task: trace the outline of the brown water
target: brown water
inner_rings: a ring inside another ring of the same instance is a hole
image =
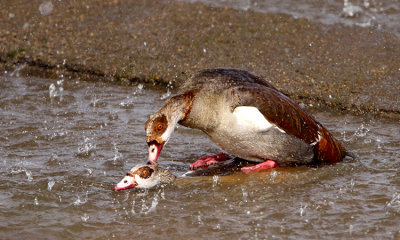
[[[237,239],[400,239],[400,138],[399,121],[372,117],[358,117],[350,115],[325,112],[312,112],[314,116],[330,129],[350,149],[360,157],[356,160],[349,160],[333,165],[316,168],[308,167],[282,168],[259,174],[181,178],[176,184],[162,188],[116,192],[110,190],[134,164],[146,162],[147,153],[144,132],[144,124],[148,116],[162,104],[169,91],[164,88],[139,85],[130,87],[70,80],[62,81],[4,76],[0,80],[0,239]],[[179,127],[161,154],[160,164],[178,175],[184,174],[196,158],[220,151],[201,132]]]
[[[292,16],[296,18],[305,18],[326,24],[342,24],[350,26],[357,26],[369,28],[374,28],[390,32],[400,37],[400,5],[398,0],[284,0],[286,1],[278,0],[181,0],[189,2],[201,2],[215,6],[222,7],[228,7],[266,13],[284,13]]]

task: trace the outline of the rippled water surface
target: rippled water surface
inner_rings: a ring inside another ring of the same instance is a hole
[[[181,0],[189,2],[201,2],[222,7],[229,7],[246,10],[256,11],[266,13],[283,13],[291,15],[297,18],[305,18],[318,21],[324,24],[337,24],[339,23],[352,26],[372,27],[391,32],[400,37],[400,5],[398,0]]]
[[[148,115],[160,107],[170,90],[146,85],[120,86],[103,83],[92,83],[75,80],[52,80],[28,78],[0,77],[0,239],[205,239],[347,239],[354,238],[377,239],[400,239],[400,138],[399,121],[373,117],[358,117],[325,112],[311,112],[324,124],[350,149],[359,156],[357,160],[349,160],[333,165],[316,168],[309,167],[281,168],[259,174],[181,178],[175,184],[161,188],[115,192],[110,190],[133,165],[146,162],[147,152],[144,133],[144,124]],[[199,157],[220,151],[201,132],[180,127],[162,152],[160,164],[179,176],[187,171],[190,163]]]

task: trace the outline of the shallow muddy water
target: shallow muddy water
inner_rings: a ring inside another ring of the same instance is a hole
[[[147,154],[144,132],[144,124],[148,115],[160,107],[170,91],[164,88],[138,84],[131,87],[100,83],[83,82],[78,80],[53,80],[4,76],[0,80],[0,233],[2,239],[210,239],[400,239],[400,138],[399,121],[369,116],[363,117],[327,112],[310,111],[321,122],[349,149],[359,156],[357,160],[348,159],[335,165],[312,167],[282,168],[258,174],[236,174],[229,176],[208,176],[179,179],[174,185],[147,190],[138,190],[115,192],[111,189],[133,165],[146,162]],[[204,155],[218,153],[219,149],[200,132],[180,126],[163,150],[159,161],[161,166],[169,169],[179,177],[188,171],[189,164]]]

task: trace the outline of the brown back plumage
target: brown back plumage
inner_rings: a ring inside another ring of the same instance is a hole
[[[215,69],[206,69],[199,72],[186,82],[180,90],[184,92],[195,89],[205,91],[219,92],[224,91],[231,96],[232,111],[236,106],[252,106],[257,107],[267,120],[276,125],[287,133],[296,137],[313,146],[314,156],[314,162],[321,162],[332,163],[340,161],[347,153],[346,149],[332,136],[330,132],[289,98],[279,91],[269,83],[253,74],[243,70],[224,68],[219,68]]]

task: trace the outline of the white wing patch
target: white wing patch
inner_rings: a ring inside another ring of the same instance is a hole
[[[239,125],[248,129],[252,129],[256,131],[265,131],[273,127],[284,133],[286,132],[275,125],[269,122],[264,116],[256,107],[250,106],[239,106],[234,109],[233,114],[238,124]]]
[[[320,130],[319,132],[318,130],[318,138],[313,142],[309,144],[312,146],[313,146],[320,142],[322,137],[321,134]]]

